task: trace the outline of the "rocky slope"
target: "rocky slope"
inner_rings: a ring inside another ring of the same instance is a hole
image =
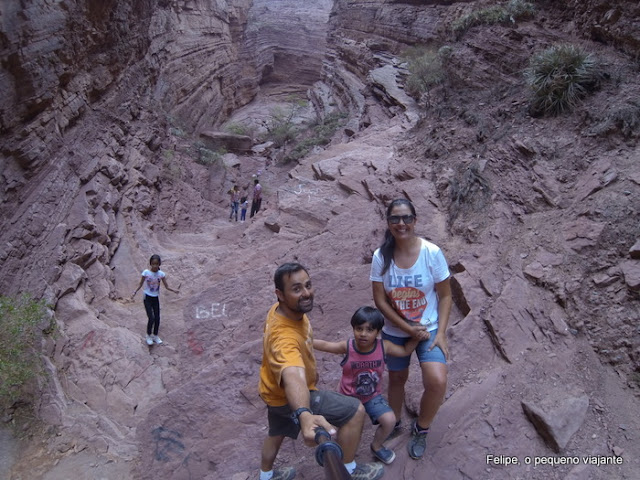
[[[27,420],[19,404],[5,412],[4,419],[19,429],[3,431],[0,473],[14,479],[111,478],[254,478],[266,415],[256,390],[262,320],[274,297],[271,276],[278,263],[297,258],[308,266],[318,290],[313,319],[317,336],[334,339],[349,335],[347,320],[358,305],[371,303],[367,264],[382,235],[384,202],[401,194],[412,198],[419,211],[418,231],[443,247],[455,276],[456,306],[450,331],[452,355],[449,393],[429,437],[429,454],[421,463],[407,459],[404,434],[392,442],[399,456],[385,478],[635,478],[638,466],[638,401],[640,349],[637,321],[640,316],[638,121],[638,2],[536,2],[538,12],[532,20],[473,28],[460,37],[451,34],[451,24],[463,14],[490,2],[343,1],[132,1],[2,4],[1,135],[1,286],[5,295],[28,291],[54,304],[59,334],[43,338],[44,362],[49,373],[44,393],[32,402],[39,421]],[[209,167],[196,163],[200,132],[219,129],[228,118],[269,117],[275,104],[310,87],[311,104],[321,116],[337,108],[349,113],[347,126],[329,145],[294,164],[277,163],[277,153],[230,154]],[[610,79],[571,114],[553,118],[531,118],[521,73],[532,53],[559,40],[580,44],[603,59]],[[162,295],[164,346],[148,349],[141,340],[145,321],[141,303],[127,300],[151,253],[160,253],[171,284],[182,293]],[[447,79],[420,103],[404,94],[401,54],[414,43],[452,47]],[[228,223],[225,192],[236,181],[245,189],[259,170],[267,192],[265,210],[250,223]],[[298,443],[286,443],[280,460],[297,466],[300,478],[323,478],[310,450]],[[620,465],[525,465],[525,457],[540,458],[621,457]],[[524,412],[542,412],[562,444],[558,453],[543,438]],[[480,181],[491,193],[456,203],[455,187]],[[339,374],[336,359],[319,356],[323,384],[333,389]],[[518,456],[519,465],[487,463],[486,454]],[[414,371],[405,424],[415,408],[419,379]],[[372,430],[367,426],[360,454],[365,459]]]

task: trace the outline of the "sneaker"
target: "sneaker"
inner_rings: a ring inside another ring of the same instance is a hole
[[[158,345],[163,343],[163,341],[156,335],[153,336],[153,340],[157,345],[158,343]]]
[[[146,344],[150,346],[154,344],[152,336],[148,335],[146,337]]]
[[[351,475],[351,480],[377,480],[381,478],[384,474],[384,468],[382,464],[375,462],[371,462],[373,463],[357,464],[355,469]]]
[[[296,473],[295,468],[291,467],[280,467],[282,468],[277,468],[273,470],[273,475],[271,480],[291,480],[295,477]]]
[[[420,459],[424,455],[426,448],[426,440],[428,429],[424,430],[418,431],[416,426],[417,424],[417,420],[414,420],[412,424],[411,431],[411,437],[408,444],[408,448],[409,456],[413,459]]]
[[[383,446],[379,450],[374,450],[373,446],[371,446],[371,450],[376,458],[386,464],[391,464],[396,456],[394,451]]]

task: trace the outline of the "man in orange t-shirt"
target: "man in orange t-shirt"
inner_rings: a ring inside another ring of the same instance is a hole
[[[274,275],[275,293],[279,301],[270,308],[264,328],[263,347],[263,358],[260,372],[259,393],[267,405],[268,413],[269,431],[262,447],[260,480],[291,480],[296,474],[292,467],[273,469],[273,464],[285,437],[296,438],[301,430],[305,443],[309,446],[315,445],[315,429],[320,426],[333,435],[340,429],[339,443],[343,451],[343,461],[353,480],[377,480],[383,475],[383,466],[378,463],[356,464],[355,455],[359,443],[365,416],[364,408],[359,400],[331,391],[319,391],[316,386],[317,374],[315,358],[313,352],[313,332],[306,313],[313,309],[314,292],[307,270],[299,263],[287,263],[280,266]]]

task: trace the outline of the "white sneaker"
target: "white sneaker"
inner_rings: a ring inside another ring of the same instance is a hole
[[[148,335],[146,337],[146,342],[149,346],[153,345],[154,340],[153,340],[152,336]]]
[[[156,335],[152,336],[154,337],[153,340],[154,340],[156,344],[161,344],[164,342]]]

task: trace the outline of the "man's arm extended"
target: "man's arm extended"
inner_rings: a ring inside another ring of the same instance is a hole
[[[311,409],[309,392],[306,380],[306,373],[304,367],[298,367],[293,366],[285,368],[282,372],[282,381],[289,406],[293,412],[302,407]],[[323,416],[319,415],[314,415],[304,411],[299,417],[300,427],[305,443],[309,446],[315,446],[315,427],[321,427],[327,430],[331,436],[336,433],[336,429],[333,425],[329,424]]]

